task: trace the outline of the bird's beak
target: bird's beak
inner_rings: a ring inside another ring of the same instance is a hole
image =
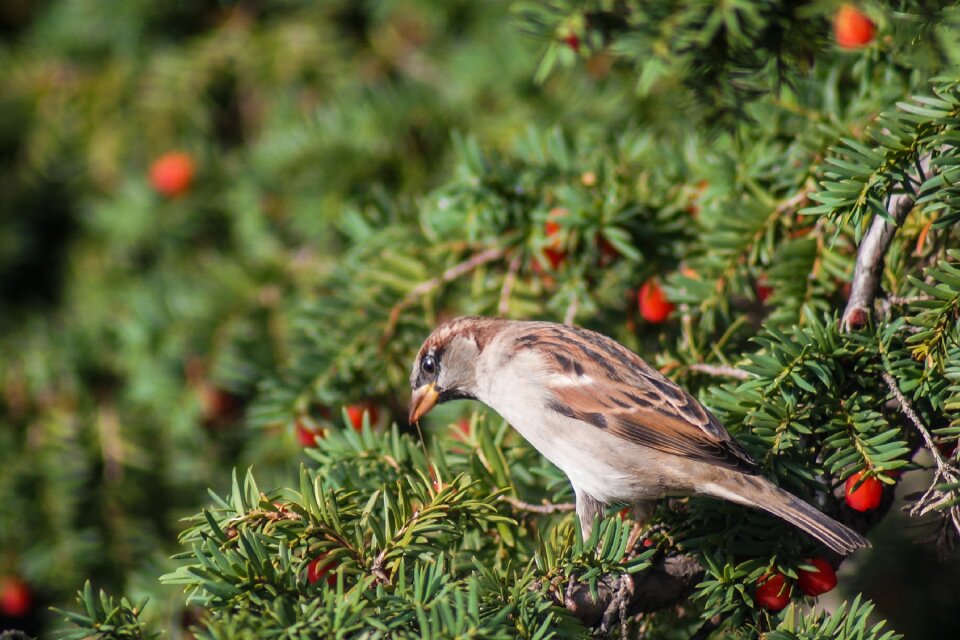
[[[436,404],[439,396],[434,383],[429,383],[420,387],[413,391],[410,401],[408,423],[413,424],[430,411]]]

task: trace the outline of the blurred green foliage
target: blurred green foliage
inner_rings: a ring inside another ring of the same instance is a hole
[[[406,371],[421,339],[442,318],[465,313],[568,319],[615,336],[700,395],[783,484],[838,513],[835,485],[865,465],[878,474],[906,466],[921,445],[879,376],[888,370],[945,447],[959,435],[960,381],[955,177],[960,14],[951,2],[865,2],[878,35],[864,50],[841,51],[832,42],[833,0],[794,2],[327,0],[188,1],[13,0],[0,5],[0,574],[27,583],[35,601],[28,615],[0,621],[40,635],[63,623],[45,605],[66,606],[88,578],[73,636],[138,637],[145,624],[180,639],[192,625],[202,637],[315,637],[373,629],[385,634],[574,637],[590,631],[554,601],[563,579],[646,568],[623,555],[627,529],[614,517],[602,527],[601,553],[578,543],[570,515],[530,515],[493,498],[498,491],[530,502],[570,500],[566,479],[498,421],[480,411],[462,432],[463,406],[437,412],[428,432],[433,470],[405,428]],[[659,547],[701,554],[709,574],[686,612],[661,612],[643,621],[650,638],[689,637],[708,611],[731,615],[720,635],[776,628],[776,638],[857,637],[872,605],[857,600],[831,618],[793,608],[772,620],[748,598],[754,578],[773,566],[792,572],[810,550],[809,541],[764,517],[715,502],[661,507]],[[861,235],[891,194],[916,187],[920,205],[899,230],[882,279],[886,306],[866,332],[850,336],[837,328]],[[197,170],[185,195],[165,198],[149,182],[150,164],[175,149],[192,156]],[[661,326],[638,317],[635,290],[655,276],[679,309]],[[319,549],[341,559],[334,592],[305,579],[304,568]],[[393,540],[417,504],[456,522],[425,521],[422,540]],[[954,631],[897,613],[897,629],[925,638]],[[740,365],[749,380],[723,385],[696,367]],[[374,406],[361,433],[354,433],[341,407]],[[935,155],[925,181],[902,185],[924,152]],[[374,565],[381,551],[402,584],[383,585]],[[252,465],[257,479],[230,483],[230,469]],[[157,581],[162,575],[190,589],[191,599]],[[100,588],[136,596],[127,601],[94,594]],[[321,436],[303,457],[304,432]],[[431,472],[454,484],[438,490]]]

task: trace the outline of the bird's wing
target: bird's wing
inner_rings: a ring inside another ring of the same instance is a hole
[[[563,415],[583,421],[629,441],[674,455],[756,474],[755,461],[727,432],[714,416],[689,394],[650,366],[638,356],[610,338],[588,330],[549,324],[550,331],[537,331],[534,338],[526,338],[526,345],[541,353],[549,370],[545,380],[550,396],[547,406]],[[525,344],[522,336],[517,344]]]

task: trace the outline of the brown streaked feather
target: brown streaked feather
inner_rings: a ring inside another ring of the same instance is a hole
[[[650,366],[634,353],[607,337],[584,329],[545,324],[537,325],[535,333],[526,333],[515,342],[517,349],[529,348],[541,353],[551,373],[568,378],[572,384],[546,384],[552,395],[549,407],[561,414],[585,422],[629,441],[668,453],[753,474],[757,473],[755,462],[714,417],[693,397]]]

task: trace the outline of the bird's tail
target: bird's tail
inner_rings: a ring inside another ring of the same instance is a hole
[[[727,486],[713,485],[718,491],[708,491],[716,496],[762,509],[792,524],[818,540],[837,553],[846,555],[860,548],[871,547],[869,541],[856,531],[831,518],[795,496],[779,488],[761,476],[752,476],[737,474],[737,478],[732,478],[722,484]]]

